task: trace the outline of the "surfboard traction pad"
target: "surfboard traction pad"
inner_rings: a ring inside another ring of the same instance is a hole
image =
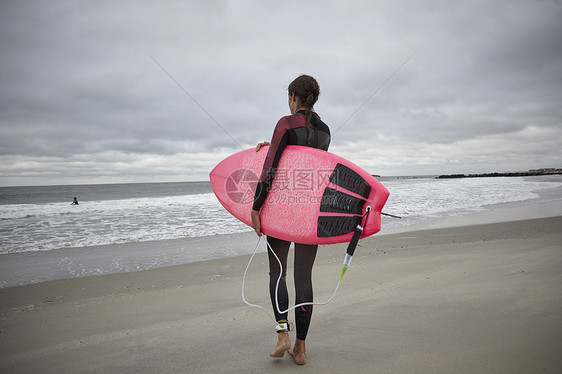
[[[317,224],[317,237],[329,237],[343,235],[348,233],[354,230],[356,226],[361,224],[363,206],[371,191],[371,186],[356,172],[342,164],[338,163],[330,176],[329,181],[334,184],[365,198],[361,199],[341,191],[326,187],[321,201],[320,210],[322,212],[348,213],[352,216],[319,216]]]

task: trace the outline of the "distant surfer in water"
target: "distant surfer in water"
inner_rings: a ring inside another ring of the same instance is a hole
[[[299,145],[328,150],[330,142],[330,131],[328,127],[312,109],[320,93],[318,82],[313,77],[306,75],[300,75],[288,87],[288,102],[291,114],[280,119],[276,126],[270,143],[266,141],[256,145],[256,152],[263,146],[270,145],[263,167],[260,179],[256,189],[253,207],[251,212],[252,226],[258,235],[261,236],[260,210],[267,196],[275,176],[276,170],[282,153],[286,145]],[[295,310],[296,332],[297,338],[295,344],[292,348],[288,333],[288,326],[287,313],[281,315],[276,308],[276,284],[281,270],[278,261],[272,253],[268,250],[270,275],[270,295],[276,319],[278,323],[278,341],[270,356],[275,357],[282,357],[287,350],[294,358],[296,363],[302,365],[306,363],[305,350],[305,342],[312,315],[312,305],[301,306]],[[308,245],[295,243],[294,266],[294,275],[296,304],[313,302],[312,269],[319,245]],[[267,240],[272,249],[281,261],[283,271],[279,285],[278,294],[279,309],[284,310],[288,309],[289,299],[285,280],[286,275],[288,251],[291,243],[268,235]]]
[[[74,197],[73,200],[74,201],[70,204],[73,205],[79,205],[77,198],[78,197]]]

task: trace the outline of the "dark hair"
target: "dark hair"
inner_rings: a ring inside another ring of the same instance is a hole
[[[313,107],[317,100],[320,94],[320,91],[318,83],[312,76],[306,75],[301,75],[292,81],[288,88],[289,94],[293,93],[299,98],[301,103],[305,108],[306,127],[308,132],[307,143],[309,145],[312,136],[312,132],[310,128],[310,124],[312,116]]]

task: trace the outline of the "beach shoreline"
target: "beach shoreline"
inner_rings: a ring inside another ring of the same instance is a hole
[[[252,253],[257,246],[257,236],[247,227],[247,231],[229,234],[220,234],[209,236],[103,245],[42,251],[14,253],[0,255],[0,288],[32,284],[53,280],[147,270],[214,259],[235,257]],[[528,200],[488,206],[485,210],[446,217],[426,217],[425,219],[405,217],[400,220],[393,218],[383,217],[382,230],[374,236],[381,237],[400,233],[432,229],[459,227],[558,216],[562,211],[562,200],[547,197],[546,201]],[[257,252],[266,252],[266,245],[262,242]],[[399,220],[400,226],[392,226]]]
[[[381,235],[362,240],[337,296],[330,305],[316,308],[307,342],[308,362],[302,370],[313,373],[359,372],[428,373],[559,372],[562,368],[559,350],[562,343],[562,276],[559,270],[562,264],[562,220],[561,216],[547,218]],[[240,299],[242,278],[249,256],[244,255],[149,270],[52,281],[0,289],[1,372],[85,373],[94,372],[120,373],[227,372],[257,373],[285,371],[295,366],[289,356],[275,361],[268,356],[276,338],[272,322],[262,311],[246,306]],[[314,271],[315,299],[321,302],[331,296],[339,275],[346,245],[338,244],[320,248]],[[258,252],[249,271],[246,283],[246,298],[269,309],[267,289],[267,257]]]

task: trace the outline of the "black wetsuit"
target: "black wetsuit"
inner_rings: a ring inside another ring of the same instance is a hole
[[[312,135],[309,140],[304,111],[300,111],[292,115],[281,118],[275,128],[256,191],[253,207],[254,210],[260,210],[266,198],[274,178],[281,155],[286,145],[299,145],[328,150],[330,139],[330,132],[328,127],[316,113],[312,113],[311,125]],[[276,305],[276,298],[278,298],[279,310],[286,310],[289,304],[286,278],[287,260],[290,242],[268,236],[268,241],[271,247],[282,263],[283,274],[279,283],[278,293],[276,297],[276,286],[280,271],[279,263],[273,254],[269,250],[270,285],[270,294],[275,316],[278,321],[287,319],[287,313],[282,314],[278,313]],[[312,269],[319,245],[308,245],[295,243],[294,266],[295,304],[313,302]],[[309,327],[313,308],[312,304],[295,308],[295,318],[297,335],[298,339],[305,340]]]

